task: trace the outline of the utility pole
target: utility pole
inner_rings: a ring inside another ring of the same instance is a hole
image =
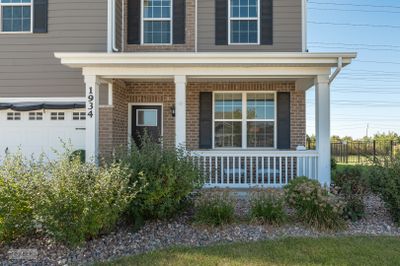
[[[366,136],[368,139],[369,135],[369,124],[368,122],[366,129]]]

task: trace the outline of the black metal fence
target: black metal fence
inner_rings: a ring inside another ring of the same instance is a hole
[[[331,150],[332,158],[336,160],[336,162],[340,163],[353,164],[359,164],[368,163],[373,161],[379,158],[386,157],[393,157],[396,153],[400,152],[400,143],[395,141],[373,141],[369,142],[359,141],[354,141],[350,142],[335,142],[331,143]],[[307,149],[315,149],[315,142],[307,142]]]

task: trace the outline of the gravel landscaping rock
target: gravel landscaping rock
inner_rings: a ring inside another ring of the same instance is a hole
[[[288,237],[348,236],[353,235],[383,235],[400,236],[400,228],[393,223],[381,199],[375,195],[370,194],[365,197],[366,209],[366,217],[359,221],[349,224],[346,230],[338,232],[321,232],[305,227],[300,224],[287,224],[280,227],[276,227],[243,223],[216,228],[193,225],[190,221],[192,214],[186,213],[172,220],[149,222],[137,232],[133,232],[129,227],[121,226],[117,231],[100,238],[88,242],[82,247],[71,249],[59,244],[48,238],[23,239],[10,246],[0,247],[0,265],[57,265],[88,264],[98,261],[103,261],[126,255],[133,255],[173,246],[203,246],[218,243],[243,242]],[[10,253],[19,249],[32,249],[38,252],[35,260],[10,260]],[[242,197],[238,202],[236,209],[238,216],[244,216],[248,209],[248,202]]]

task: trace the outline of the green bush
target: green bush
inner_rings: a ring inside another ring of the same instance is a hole
[[[362,197],[361,197],[357,195],[353,196],[349,196],[345,198],[344,197],[345,205],[343,213],[343,217],[352,221],[356,221],[359,220],[365,216],[365,205]]]
[[[141,225],[145,219],[163,219],[168,218],[174,215],[184,207],[188,197],[194,190],[202,186],[200,172],[193,164],[190,156],[180,149],[167,149],[163,148],[158,144],[153,142],[148,136],[143,136],[140,147],[133,144],[127,156],[124,154],[119,158],[126,163],[129,167],[131,175],[131,183],[137,182],[143,188],[137,196],[135,200],[131,202],[129,209],[131,216],[137,225]]]
[[[284,208],[284,198],[282,194],[275,190],[265,190],[261,191],[257,191],[252,193],[250,201],[250,214],[252,219],[260,222],[265,223],[277,225],[282,224],[286,219],[286,214]]]
[[[305,177],[298,177],[290,182],[285,188],[286,199],[289,206],[293,208],[296,212],[297,217],[302,221],[309,225],[318,229],[330,229],[328,230],[341,229],[344,225],[344,221],[342,217],[344,206],[340,199],[321,186],[318,181],[309,179]]]
[[[358,220],[364,217],[365,211],[365,206],[363,200],[368,187],[368,184],[366,180],[363,175],[363,170],[361,166],[346,166],[336,170],[336,173],[333,178],[333,182],[336,188],[340,195],[345,201],[344,218],[354,221]]]
[[[34,223],[33,219],[34,215],[34,205],[36,201],[36,187],[37,181],[42,179],[43,172],[40,166],[33,164],[25,159],[20,152],[19,152],[14,155],[7,155],[2,164],[0,164],[0,242],[5,241],[11,241],[32,232],[34,228]]]
[[[197,199],[195,203],[195,214],[194,219],[195,223],[216,226],[232,223],[235,218],[234,211],[235,213],[234,202],[232,196],[227,192],[215,190],[209,191],[203,191],[201,195]]]
[[[50,178],[46,179],[40,190],[40,200],[37,204],[36,213],[45,230],[57,239],[70,245],[77,245],[86,240],[108,231],[114,227],[121,215],[126,209],[128,205],[135,196],[137,189],[137,184],[133,183],[129,187],[130,175],[128,168],[119,163],[114,163],[106,166],[98,167],[93,164],[87,163],[81,163],[79,156],[74,157],[71,161],[70,156],[65,156],[57,161],[51,162],[49,166],[49,174]]]
[[[388,158],[377,159],[372,167],[370,167],[368,172],[366,173],[369,179],[370,183],[370,187],[372,191],[379,194],[385,202],[393,218],[396,223],[400,224],[400,154],[393,158],[394,159]]]

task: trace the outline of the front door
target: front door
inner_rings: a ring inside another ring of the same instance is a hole
[[[142,135],[146,132],[153,141],[160,143],[161,138],[162,124],[162,110],[161,106],[144,106],[132,106],[132,137],[138,147],[140,144],[140,139]]]

